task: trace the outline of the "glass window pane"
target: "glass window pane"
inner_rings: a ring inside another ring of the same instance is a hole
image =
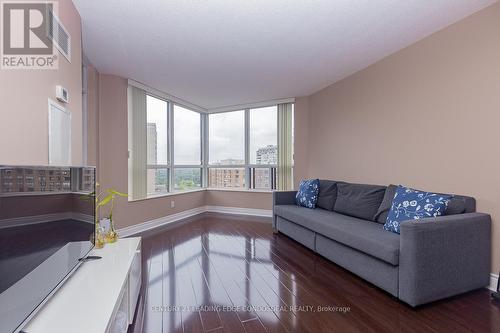
[[[245,168],[209,168],[209,187],[214,188],[245,188]]]
[[[245,156],[244,111],[236,111],[234,112],[229,112],[209,115],[209,163],[213,165],[231,165],[244,164]]]
[[[148,95],[146,99],[147,105],[147,165],[154,165],[161,164],[166,165],[168,162],[168,151],[167,147],[168,129],[167,122],[168,108],[168,104],[167,102]]]
[[[194,189],[201,188],[201,168],[175,168],[174,171],[174,190],[177,191],[189,190]]]
[[[250,109],[250,122],[249,127],[250,133],[250,164],[277,164],[277,106],[254,109]]]
[[[168,192],[168,169],[164,168],[165,169],[147,169],[147,193],[148,197],[163,194]]]
[[[251,168],[252,176],[251,174],[252,180],[252,188],[257,189],[271,189],[272,186],[271,186],[274,180],[271,178],[276,174],[271,172],[271,168]]]
[[[201,118],[200,114],[174,104],[174,165],[201,165]]]

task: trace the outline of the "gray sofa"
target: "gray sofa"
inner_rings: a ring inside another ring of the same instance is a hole
[[[438,300],[489,285],[491,246],[491,219],[489,215],[475,212],[475,198],[455,195],[449,204],[444,216],[401,223],[400,234],[383,230],[383,224],[387,216],[396,189],[394,185],[384,186],[356,184],[326,180],[321,180],[318,205],[314,210],[295,205],[296,191],[275,192],[273,196],[273,227],[276,231],[284,234],[319,254],[370,282],[410,305],[415,306]]]

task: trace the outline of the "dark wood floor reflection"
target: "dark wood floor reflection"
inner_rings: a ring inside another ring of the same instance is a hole
[[[129,329],[131,333],[205,332],[420,332],[500,332],[500,306],[490,301],[489,292],[485,289],[415,309],[411,308],[377,288],[314,253],[283,235],[273,235],[270,224],[252,220],[214,216],[209,216],[176,228],[156,233],[143,238],[143,291],[134,325]]]

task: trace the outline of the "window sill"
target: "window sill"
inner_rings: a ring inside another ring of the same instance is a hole
[[[138,202],[147,200],[154,199],[169,197],[193,193],[205,191],[233,192],[254,193],[266,193],[270,194],[274,192],[274,190],[256,189],[242,189],[234,188],[236,189],[228,188],[201,188],[199,189],[190,190],[182,191],[172,192],[161,194],[140,199],[129,199],[128,202]]]
[[[176,196],[181,195],[193,193],[204,191],[206,191],[206,188],[201,188],[199,189],[188,190],[182,191],[170,192],[146,197],[148,198],[135,199],[131,199],[129,198],[128,202],[136,202],[148,200],[153,199]]]

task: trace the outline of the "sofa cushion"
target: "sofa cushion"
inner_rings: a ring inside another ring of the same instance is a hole
[[[394,233],[386,232],[380,224],[360,219],[321,209],[310,210],[293,205],[279,205],[274,207],[275,214],[324,236],[391,264],[398,265],[399,261],[399,235]]]
[[[387,218],[387,221],[384,225],[384,229],[396,233],[400,234],[400,224],[406,221],[440,216],[443,215],[449,202],[452,197],[451,195],[440,194],[429,192],[420,191],[402,186],[398,186],[392,205]]]
[[[307,208],[314,209],[317,203],[319,190],[319,179],[310,179],[308,180],[302,180],[300,183],[299,188],[296,195],[296,204]]]
[[[385,192],[384,197],[380,206],[379,207],[377,212],[374,217],[375,221],[379,223],[385,224],[390,208],[391,208],[393,199],[396,192],[397,186],[392,184],[390,184],[387,188]]]
[[[328,210],[332,211],[337,197],[337,182],[330,180],[319,180],[320,185],[319,186],[319,192],[318,196],[317,207]]]
[[[338,183],[337,186],[338,189],[337,194],[337,198],[333,210],[336,212],[368,220],[375,221],[374,218],[383,200],[386,188],[385,186],[384,186],[346,183]]]

